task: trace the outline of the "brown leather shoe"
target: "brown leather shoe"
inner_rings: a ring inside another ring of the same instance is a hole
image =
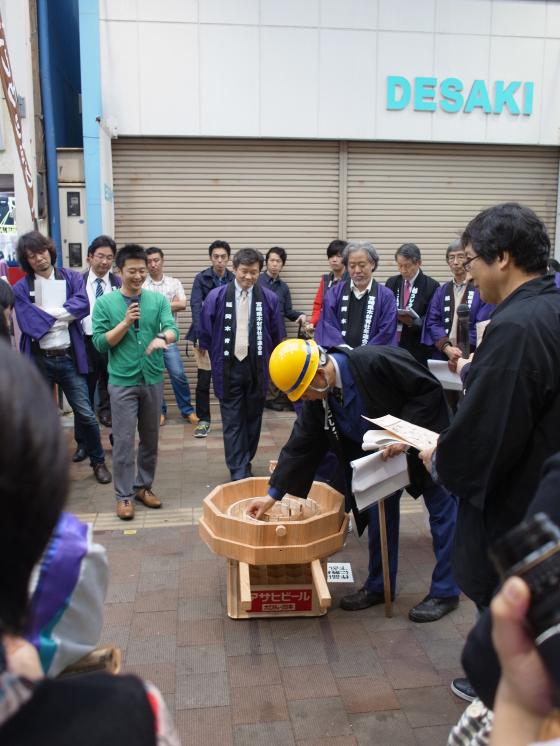
[[[120,519],[125,520],[130,520],[134,518],[135,508],[132,500],[129,499],[117,500],[116,510],[116,514]]]
[[[193,425],[197,425],[199,421],[199,419],[196,414],[195,412],[192,412],[188,415],[182,415],[183,419],[186,419],[189,423]]]
[[[93,465],[93,469],[94,475],[97,481],[101,484],[109,484],[112,480],[112,476],[105,463],[101,462]]]
[[[155,495],[150,489],[146,488],[140,488],[136,494],[136,499],[144,504],[147,508],[160,508],[163,502],[158,498]]]

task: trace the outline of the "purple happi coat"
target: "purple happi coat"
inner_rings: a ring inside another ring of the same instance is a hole
[[[226,307],[226,295],[229,285],[212,289],[204,301],[200,317],[198,337],[200,349],[208,350],[211,360],[213,385],[215,394],[218,399],[224,399],[224,332]],[[273,349],[284,339],[283,321],[280,314],[277,296],[265,288],[259,287],[262,298],[262,354],[261,358],[262,370],[262,395],[265,396],[268,389],[269,381],[268,363]],[[250,322],[250,340],[253,333],[256,319],[255,308],[255,288],[253,288],[253,303]],[[233,312],[234,317],[235,302],[233,302]],[[231,326],[234,327],[232,318]]]
[[[345,344],[344,338],[341,327],[341,313],[342,297],[349,292],[349,281],[336,283],[325,294],[321,315],[314,334],[315,341],[322,347],[328,348]],[[378,283],[377,296],[369,333],[368,345],[396,345],[397,318],[397,309],[393,292],[384,286]]]
[[[82,325],[78,322],[90,313],[89,301],[81,274],[73,270],[62,268],[57,268],[57,272],[66,280],[67,288],[67,300],[64,306],[75,320],[69,324],[69,333],[77,370],[82,374],[88,374],[88,364],[83,335]],[[17,282],[13,288],[15,296],[15,310],[18,324],[21,330],[20,351],[28,357],[32,357],[32,341],[41,339],[48,332],[57,320],[30,301],[28,278],[27,276]]]
[[[454,303],[452,282],[446,282],[437,289],[432,298],[425,319],[422,333],[421,342],[427,345],[433,345],[440,340],[449,336],[453,319]],[[476,324],[489,318],[495,306],[482,301],[479,292],[472,284],[468,284],[466,302],[470,309],[469,332],[470,343],[472,348],[476,348]]]

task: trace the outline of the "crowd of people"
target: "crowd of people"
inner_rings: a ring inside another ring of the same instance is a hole
[[[246,247],[233,254],[227,241],[214,241],[209,247],[210,266],[196,275],[190,297],[192,322],[186,337],[194,349],[197,371],[195,406],[178,348],[177,314],[186,310],[187,297],[180,281],[164,273],[164,251],[129,243],[118,250],[112,238],[100,235],[88,249],[88,270],[81,274],[56,266],[56,250],[51,240],[35,231],[20,237],[16,253],[25,276],[12,288],[0,279],[0,336],[8,337],[12,312],[20,331],[19,349],[36,367],[30,380],[60,387],[74,413],[76,449],[73,461],[89,459],[95,479],[102,484],[114,483],[117,515],[125,521],[133,519],[135,500],[155,509],[163,504],[153,491],[160,427],[165,424],[163,378],[166,367],[181,416],[194,426],[193,437],[207,438],[211,430],[210,382],[220,406],[226,464],[232,481],[250,477],[259,441],[264,407],[297,409],[293,429],[271,477],[268,497],[254,500],[249,511],[257,519],[286,494],[305,498],[314,479],[325,479],[343,493],[357,531],[369,534],[369,568],[364,586],[342,598],[340,607],[351,612],[384,602],[377,504],[360,513],[352,493],[350,461],[361,456],[364,431],[372,426],[362,418],[390,414],[441,434],[435,448],[419,452],[398,443],[383,450],[384,460],[406,452],[411,497],[423,496],[429,516],[435,563],[428,595],[408,613],[414,623],[431,623],[456,609],[461,591],[476,604],[486,628],[480,634],[496,660],[488,706],[496,706],[494,744],[508,743],[508,715],[517,707],[533,713],[527,739],[535,738],[557,701],[541,667],[532,667],[547,705],[523,698],[508,657],[532,652],[532,641],[518,632],[532,591],[510,580],[495,599],[501,579],[489,556],[493,545],[527,516],[547,460],[560,452],[560,276],[552,267],[547,229],[533,211],[513,202],[486,209],[475,217],[445,252],[452,279],[441,284],[423,273],[420,247],[407,242],[394,254],[398,273],[382,285],[374,277],[380,259],[374,246],[367,241],[333,241],[326,250],[330,271],[321,277],[310,317],[293,308],[289,287],[280,277],[288,255],[277,245],[264,255]],[[4,579],[14,594],[6,615],[0,608],[0,629],[13,671],[18,672],[16,639],[21,635],[26,606],[25,584],[57,520],[67,487],[67,471],[57,434],[55,461],[60,467],[59,495],[42,517],[42,531],[15,580]],[[391,596],[397,594],[400,489],[385,497]],[[449,369],[461,372],[463,391],[456,396],[445,392],[426,364],[435,357],[448,362]],[[486,690],[488,675],[453,680],[452,689],[469,702]],[[26,708],[39,707],[45,684],[23,691],[17,678],[14,691]],[[31,366],[3,347],[11,375],[30,376]],[[112,428],[112,474],[107,466],[99,426]],[[300,324],[299,338],[286,339],[285,319]],[[39,447],[40,428],[29,436],[28,459]],[[137,723],[150,721],[150,708],[140,704]],[[492,612],[497,622],[492,643],[489,620]],[[37,383],[34,400],[49,389]],[[11,726],[26,727],[12,712]],[[136,430],[141,438],[136,456],[133,450]],[[22,527],[32,518],[13,515]],[[45,404],[47,422],[52,416],[52,402]],[[6,453],[18,447],[6,441]]]

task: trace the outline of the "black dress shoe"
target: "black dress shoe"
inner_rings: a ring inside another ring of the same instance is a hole
[[[451,684],[451,690],[456,696],[468,702],[472,702],[477,696],[467,677],[461,677],[453,680]]]
[[[384,595],[363,588],[356,592],[343,597],[340,602],[340,608],[350,611],[366,609],[368,607],[384,603]]]
[[[97,481],[101,484],[107,484],[112,481],[112,477],[111,473],[106,466],[104,462],[93,464],[93,469],[94,475]]]
[[[75,463],[81,462],[87,458],[87,453],[84,448],[83,448],[79,446],[74,453],[72,457],[72,461]]]
[[[100,423],[104,426],[108,428],[112,428],[112,420],[110,415],[104,414],[99,414],[98,418]]]
[[[435,598],[428,595],[424,598],[422,602],[411,609],[408,616],[411,621],[418,623],[424,623],[436,621],[457,608],[459,603],[459,597],[455,596],[444,598]]]

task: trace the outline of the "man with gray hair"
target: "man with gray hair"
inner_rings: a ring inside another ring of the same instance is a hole
[[[399,274],[388,279],[386,285],[395,295],[398,319],[397,336],[399,346],[409,351],[420,364],[427,365],[427,358],[433,356],[434,348],[421,342],[422,328],[431,298],[440,285],[436,280],[424,274],[421,269],[422,261],[420,249],[415,243],[405,243],[398,248],[395,254],[395,260],[398,266]]]
[[[379,260],[377,252],[371,243],[364,241],[353,241],[348,243],[343,253],[343,260],[348,272],[349,277],[346,281],[337,283],[325,294],[322,312],[314,336],[316,342],[326,348],[344,345],[354,348],[364,345],[394,345],[396,341],[397,313],[394,297],[391,291],[378,283],[373,276]]]
[[[454,365],[462,355],[462,351],[457,345],[457,307],[462,304],[466,304],[470,310],[469,328],[470,352],[474,351],[476,344],[476,324],[488,319],[495,306],[482,301],[465,267],[467,257],[459,239],[455,239],[449,245],[446,252],[446,261],[452,274],[452,280],[441,285],[433,295],[426,316],[421,340],[424,345],[434,345],[441,355]]]

